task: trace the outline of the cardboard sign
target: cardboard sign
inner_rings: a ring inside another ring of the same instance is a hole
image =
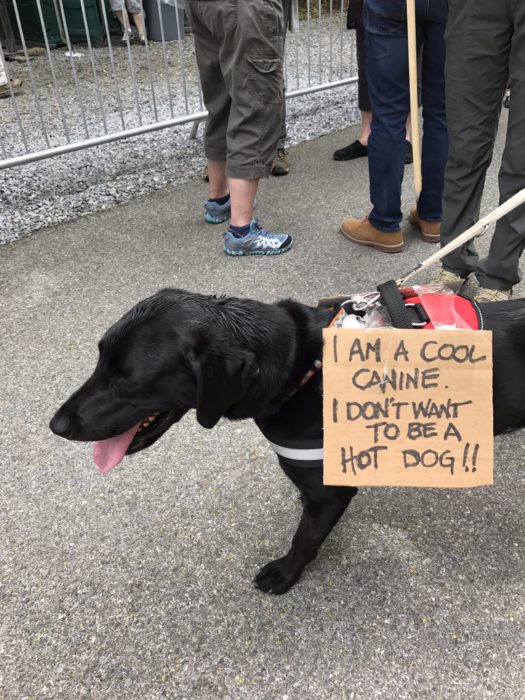
[[[388,328],[360,330],[348,329],[325,329],[323,362],[324,422],[324,483],[330,485],[468,488],[493,484],[492,334],[487,331],[449,330],[408,330]]]

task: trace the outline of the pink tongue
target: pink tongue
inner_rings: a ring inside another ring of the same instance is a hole
[[[93,456],[95,463],[102,474],[106,473],[115,467],[121,462],[141,423],[140,422],[124,433],[115,437],[100,441],[95,444],[93,452]]]

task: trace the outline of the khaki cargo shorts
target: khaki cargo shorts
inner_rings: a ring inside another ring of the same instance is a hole
[[[127,11],[131,14],[141,14],[143,9],[142,4],[142,0],[109,0],[111,8],[113,12],[122,11]]]
[[[283,66],[284,26],[282,0],[188,0],[187,8],[193,31],[197,60],[205,103],[208,113],[204,143],[207,159],[225,162],[227,177],[254,179],[268,176],[280,134],[283,93]]]

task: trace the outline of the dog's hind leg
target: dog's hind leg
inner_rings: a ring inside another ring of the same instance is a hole
[[[265,593],[282,594],[289,590],[299,578],[305,566],[316,557],[318,549],[337,522],[357,492],[356,487],[332,487],[323,485],[322,468],[314,468],[292,467],[281,462],[281,466],[287,475],[301,492],[303,503],[303,512],[297,531],[294,536],[290,550],[284,557],[270,562],[259,571],[254,580],[257,587]]]

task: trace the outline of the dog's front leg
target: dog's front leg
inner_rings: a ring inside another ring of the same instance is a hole
[[[284,557],[270,562],[259,571],[253,582],[261,591],[276,594],[282,594],[289,590],[299,578],[305,566],[316,557],[318,549],[339,519],[357,492],[357,488],[324,486],[322,482],[322,468],[311,468],[291,467],[282,463],[281,466],[287,475],[300,490],[303,502],[303,511],[297,532],[294,536],[290,550]]]

